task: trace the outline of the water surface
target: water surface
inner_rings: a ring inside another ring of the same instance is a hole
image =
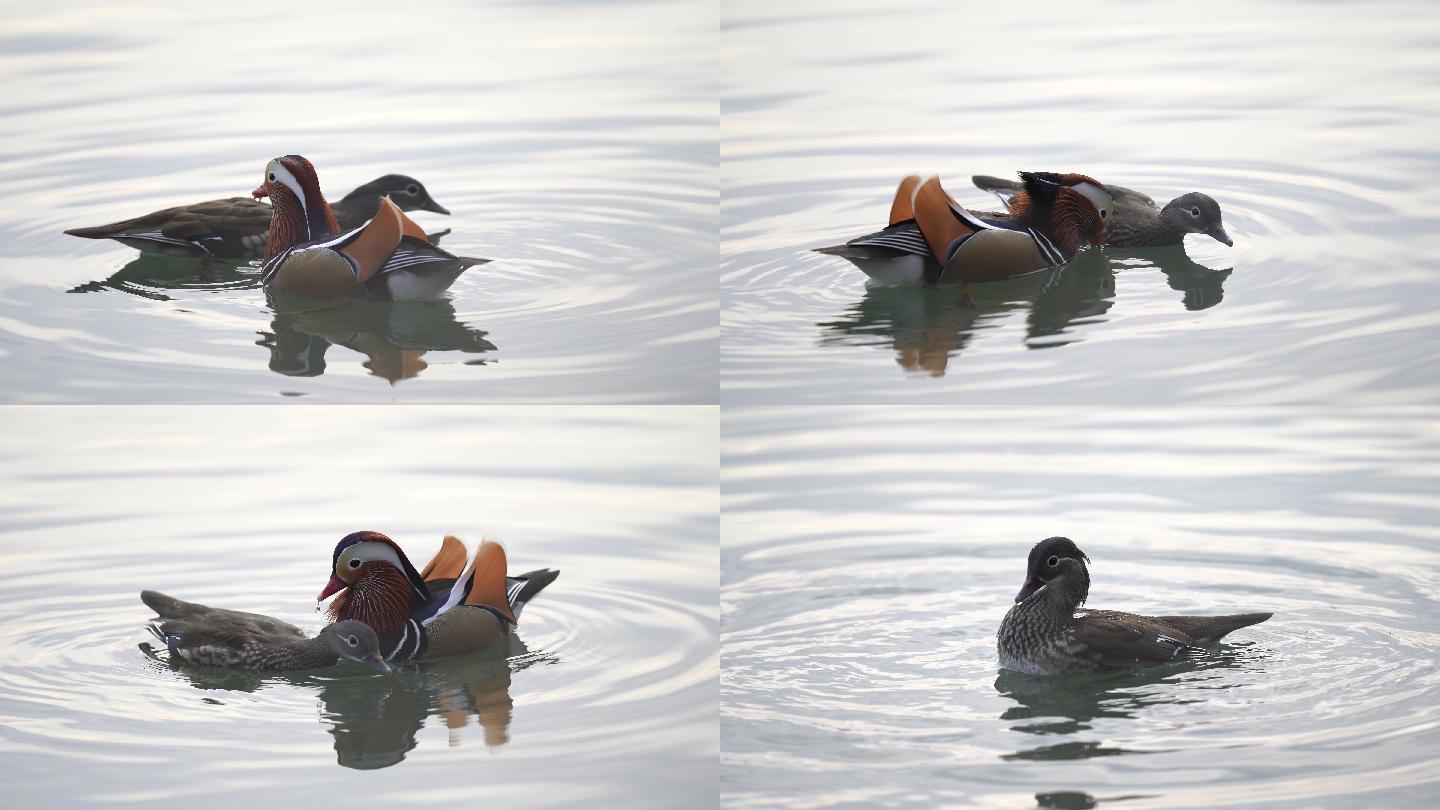
[[[199,804],[220,807],[359,805],[422,806],[479,800],[514,806],[711,806],[717,782],[716,439],[714,408],[530,408],[525,411],[420,408],[206,409],[104,407],[0,411],[9,429],[0,438],[0,606],[0,751],[7,806]],[[344,534],[364,527],[387,532],[422,566],[448,532],[475,546],[485,537],[505,542],[511,571],[556,567],[561,576],[529,604],[509,645],[468,656],[399,667],[386,676],[354,664],[277,676],[173,665],[167,652],[142,629],[150,613],[137,596],[146,587],[196,602],[274,615],[313,632],[325,624],[313,601],[328,578],[332,545]]]
[[[1440,227],[1434,123],[1440,108],[1434,7],[1412,2],[1372,4],[1214,2],[1195,8],[1113,2],[1013,6],[861,0],[820,4],[727,3],[722,20],[722,390],[726,404],[805,402],[1049,402],[1434,403],[1440,393],[1440,354],[1415,348],[1440,344],[1440,317],[1428,302],[1439,275],[1431,237]],[[1192,234],[1180,251],[1087,250],[1065,269],[971,288],[973,302],[952,289],[876,288],[845,259],[810,252],[883,227],[896,183],[906,173],[938,174],[961,204],[993,210],[996,200],[970,185],[971,174],[1010,176],[1021,170],[1078,171],[1167,200],[1189,191],[1205,191],[1220,203],[1234,247]]]
[[[696,2],[552,6],[498,1],[425,4],[165,4],[144,6],[59,2],[8,9],[0,56],[6,94],[0,115],[0,354],[9,402],[250,402],[302,395],[325,401],[714,402],[717,383],[715,10]],[[146,257],[118,243],[63,236],[65,228],[104,224],[175,205],[249,194],[270,158],[291,152],[309,156],[331,201],[379,175],[395,172],[416,176],[452,215],[414,214],[451,252],[495,260],[462,275],[443,301],[395,306],[293,305],[266,299],[254,267]]]
[[[831,407],[727,410],[722,437],[722,796],[733,807],[937,806],[998,807],[1418,807],[1440,786],[1436,742],[1440,719],[1440,552],[1440,437],[1434,411],[1186,409],[1135,410],[1013,409],[901,418],[891,408]],[[1026,556],[1035,541],[1057,534],[1071,537],[1092,558],[1089,606],[1157,615],[1274,611],[1271,621],[1234,632],[1206,662],[1091,676],[1037,679],[998,670],[995,632],[1025,577]]]

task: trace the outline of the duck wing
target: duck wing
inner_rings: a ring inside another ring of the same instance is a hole
[[[1077,656],[1089,658],[1105,669],[1121,669],[1136,666],[1148,666],[1172,661],[1195,660],[1206,657],[1207,651],[1196,645],[1188,633],[1152,618],[1113,611],[1082,611],[1072,626],[1072,645]]]
[[[69,229],[64,233],[84,238],[110,238],[138,249],[185,255],[233,258],[258,256],[271,218],[271,207],[248,198],[235,197],[208,201],[165,209],[131,219],[95,227]]]
[[[300,628],[276,618],[259,614],[211,607],[178,599],[153,591],[141,592],[141,600],[157,613],[157,618],[151,622],[151,629],[165,641],[189,647],[209,644],[228,647],[240,647],[255,643],[273,644],[307,639],[307,635]]]

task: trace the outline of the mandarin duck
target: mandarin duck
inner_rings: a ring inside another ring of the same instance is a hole
[[[886,229],[817,252],[845,257],[874,279],[891,283],[923,283],[996,281],[1067,263],[1085,242],[1103,244],[1113,201],[1106,187],[1086,175],[1039,172],[1020,172],[1024,188],[1012,197],[1008,214],[997,216],[981,215],[961,207],[943,190],[936,176],[921,183],[919,176],[907,176],[898,185]]]
[[[1272,612],[1214,616],[1170,616],[1150,617],[1121,612],[1078,609],[1088,596],[1089,578],[1086,563],[1090,560],[1069,538],[1052,537],[1039,542],[1029,553],[1026,581],[1003,620],[998,635],[999,665],[1025,674],[1046,676],[1096,672],[1204,659],[1209,654],[1203,647],[1213,645],[1232,631],[1270,619]]]
[[[1185,235],[1191,233],[1207,235],[1228,246],[1234,245],[1224,228],[1219,205],[1214,199],[1200,192],[1191,192],[1175,198],[1161,208],[1150,196],[1122,186],[1106,185],[1115,200],[1107,240],[1109,245],[1122,248],[1175,246],[1183,244]],[[1011,196],[1023,190],[1020,184],[1007,179],[976,174],[971,180],[978,188],[994,193],[1007,205]]]
[[[322,194],[315,168],[305,157],[289,155],[268,162],[262,184],[251,193],[256,199],[270,197],[273,209],[262,266],[262,280],[267,286],[311,298],[377,298],[387,300],[414,300],[432,298],[445,291],[465,269],[489,260],[454,256],[430,242],[423,231],[387,197],[381,197],[376,215],[364,224],[342,233],[333,211]]]
[[[140,250],[175,255],[229,259],[258,259],[263,258],[272,215],[272,207],[249,197],[232,197],[170,208],[107,225],[66,230],[66,234],[91,239],[113,239]],[[350,230],[363,224],[377,214],[381,197],[388,196],[404,211],[422,210],[448,215],[449,211],[433,200],[421,182],[405,175],[389,174],[358,187],[333,206],[341,230]]]
[[[258,614],[210,607],[177,599],[154,591],[141,591],[141,600],[158,614],[146,627],[165,644],[173,656],[199,665],[268,671],[299,670],[331,666],[342,660],[364,663],[381,672],[388,672],[375,631],[363,622],[353,620],[339,621],[326,626],[313,638],[307,637],[301,629],[278,619]]]
[[[359,531],[340,539],[332,555],[332,575],[316,601],[335,596],[327,611],[332,620],[359,619],[376,630],[385,660],[394,662],[458,655],[478,651],[507,636],[526,603],[558,577],[559,571],[544,569],[507,577],[505,550],[497,543],[485,540],[469,563],[464,544],[447,535],[440,550],[423,571],[417,571],[397,543],[378,531]]]

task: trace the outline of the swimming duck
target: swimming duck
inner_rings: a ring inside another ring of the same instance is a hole
[[[175,255],[229,259],[259,259],[263,257],[272,214],[270,206],[249,197],[231,197],[170,208],[107,225],[66,230],[66,234],[85,238],[112,239],[140,250]],[[353,230],[376,215],[381,197],[388,196],[404,211],[422,210],[448,215],[449,211],[435,201],[419,181],[405,175],[388,174],[356,188],[333,206],[341,230]]]
[[[268,231],[262,271],[263,284],[309,298],[341,298],[370,297],[391,300],[431,299],[446,290],[464,270],[488,260],[455,256],[429,242],[423,230],[386,197],[382,197],[373,219],[342,234],[334,213],[322,194],[315,168],[305,157],[290,155],[273,159],[267,164],[263,181],[251,194],[257,199],[269,196],[274,211]]]
[[[446,537],[439,552],[423,571],[418,572],[395,541],[377,531],[358,531],[341,539],[333,551],[331,577],[316,601],[335,596],[327,611],[332,620],[358,619],[377,630],[384,659],[390,662],[458,655],[477,651],[506,636],[526,604],[560,574],[547,568],[507,578],[505,550],[497,543],[485,540],[469,563],[464,544],[453,537]]]
[[[1002,667],[1027,674],[1045,676],[1095,672],[1203,659],[1209,654],[1203,647],[1215,644],[1232,631],[1267,620],[1273,613],[1255,613],[1220,616],[1172,616],[1150,617],[1114,611],[1078,610],[1089,593],[1088,557],[1068,538],[1052,537],[1039,542],[1029,553],[1026,581],[1003,620],[998,635],[999,660]]]
[[[1174,198],[1162,208],[1148,195],[1122,186],[1106,185],[1113,197],[1114,205],[1107,242],[1114,247],[1158,247],[1182,245],[1186,234],[1194,233],[1207,235],[1228,246],[1234,245],[1224,228],[1219,205],[1214,199],[1200,192],[1191,192]],[[976,174],[971,180],[979,188],[994,193],[1007,203],[1010,196],[1022,190],[1021,184],[1007,179]]]
[[[960,206],[943,190],[937,176],[921,182],[919,176],[907,176],[898,185],[886,229],[817,252],[845,257],[874,279],[895,283],[923,283],[996,281],[1062,264],[1070,260],[1084,243],[1103,244],[1114,200],[1105,186],[1085,175],[1042,172],[1020,172],[1022,189],[1013,195],[1006,215],[979,215]]]
[[[331,623],[311,639],[299,628],[278,619],[258,614],[210,607],[177,599],[154,591],[141,591],[141,600],[159,615],[148,624],[148,629],[164,642],[173,656],[201,665],[270,671],[298,670],[331,666],[342,660],[364,663],[381,672],[389,671],[380,654],[379,642],[374,630],[362,622],[353,620]]]

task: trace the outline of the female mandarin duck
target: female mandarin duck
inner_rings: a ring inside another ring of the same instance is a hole
[[[376,531],[360,531],[344,537],[334,549],[331,579],[317,598],[317,602],[336,595],[328,610],[331,620],[359,619],[376,630],[385,661],[401,661],[457,655],[478,651],[507,635],[526,603],[558,577],[559,571],[544,569],[507,577],[505,552],[499,544],[486,540],[469,564],[464,544],[452,537],[446,537],[440,550],[422,572],[416,570],[395,541]]]
[[[270,671],[298,670],[331,666],[342,660],[364,663],[381,672],[389,671],[380,654],[379,640],[372,628],[360,621],[340,621],[327,626],[315,638],[309,638],[297,627],[268,616],[189,603],[154,591],[141,592],[141,600],[158,614],[148,625],[148,629],[167,646],[172,656],[201,665]]]
[[[175,255],[229,259],[259,259],[263,257],[272,216],[272,207],[249,197],[234,197],[169,208],[135,218],[101,226],[70,229],[65,234],[86,238],[113,239],[140,250]],[[354,229],[376,215],[382,197],[388,196],[404,211],[422,210],[448,215],[449,211],[434,200],[420,182],[406,175],[388,174],[357,188],[333,206],[339,227],[344,230]]]
[[[1207,658],[1207,649],[1235,630],[1269,620],[1271,612],[1210,616],[1147,616],[1109,610],[1079,609],[1089,595],[1088,557],[1069,538],[1053,537],[1038,542],[1029,553],[1025,583],[1002,621],[997,637],[1000,666],[1025,674],[1048,676],[1107,671]]]
[[[313,164],[299,155],[289,155],[269,161],[262,184],[251,193],[257,199],[269,196],[273,210],[262,267],[264,284],[310,298],[371,297],[392,300],[432,299],[447,289],[464,270],[488,260],[454,256],[429,242],[423,230],[383,196],[373,219],[342,234],[333,211],[323,196]]]
[[[919,176],[908,176],[899,183],[886,229],[817,252],[846,257],[871,277],[885,282],[927,283],[996,281],[1067,263],[1085,242],[1104,245],[1113,200],[1107,188],[1087,175],[1021,171],[1023,188],[1011,198],[1009,214],[1001,216],[979,215],[960,206],[943,189],[935,176],[921,183]]]
[[[1224,227],[1220,207],[1214,199],[1200,192],[1191,192],[1171,200],[1162,208],[1148,195],[1122,186],[1106,185],[1115,200],[1107,240],[1108,244],[1120,248],[1177,246],[1183,244],[1185,236],[1190,233],[1207,235],[1228,246],[1234,246]],[[1022,190],[1020,184],[1006,179],[976,174],[971,180],[978,188],[994,193],[1008,205],[1010,196]]]

